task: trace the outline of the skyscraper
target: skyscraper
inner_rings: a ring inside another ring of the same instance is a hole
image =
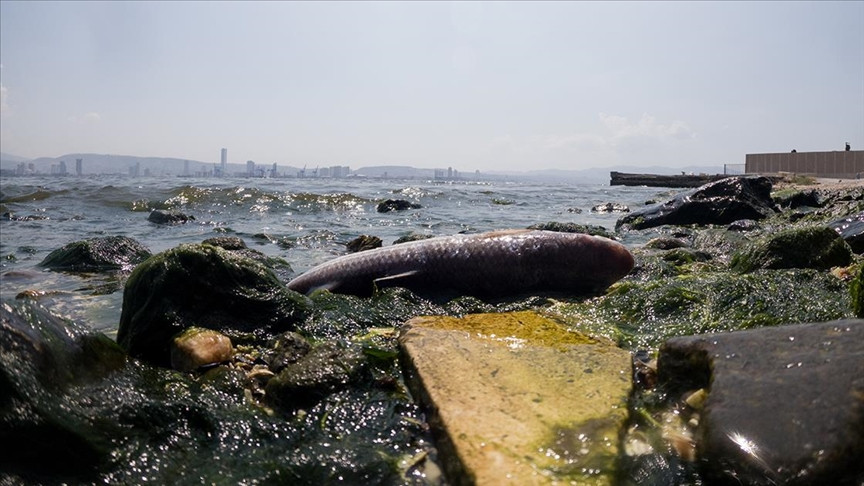
[[[83,159],[81,158],[76,158],[76,175],[78,176],[82,176],[83,174]]]
[[[227,175],[227,148],[222,148],[221,151],[221,163],[220,168],[221,176],[224,176],[223,177]]]

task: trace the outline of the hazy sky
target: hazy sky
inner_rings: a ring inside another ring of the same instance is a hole
[[[367,166],[385,164],[488,170],[603,167],[616,164],[681,166],[743,163],[746,152],[842,150],[844,141],[864,150],[864,2],[510,2],[447,3],[201,2],[24,2],[0,1],[0,74],[2,114],[0,150],[25,157],[56,156],[76,152],[175,157],[215,162],[227,146],[230,162]]]

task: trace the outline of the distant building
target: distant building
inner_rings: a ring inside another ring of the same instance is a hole
[[[251,160],[248,160],[247,163],[246,173],[248,177],[253,177],[255,176],[255,172],[256,166],[255,162]]]
[[[190,176],[189,164],[189,160],[184,160],[184,170],[183,175],[186,176]]]
[[[58,164],[52,164],[50,168],[50,175],[67,175],[67,170],[66,166],[65,161],[61,160]]]
[[[224,177],[225,176],[227,175],[227,148],[223,148],[222,147],[221,152],[220,175]]]
[[[277,163],[273,162],[272,167],[270,175],[271,178],[275,178],[278,177],[277,167]]]
[[[81,158],[77,158],[76,161],[76,176],[80,176],[79,177],[83,175],[83,159]]]
[[[137,163],[129,167],[129,176],[135,178],[139,177],[140,173],[140,162]]]

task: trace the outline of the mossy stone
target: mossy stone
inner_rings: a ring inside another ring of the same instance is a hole
[[[169,366],[169,347],[174,336],[185,329],[194,326],[217,330],[228,335],[249,333],[263,337],[294,329],[295,325],[306,317],[310,301],[303,296],[287,289],[269,268],[247,257],[208,244],[181,245],[154,256],[135,269],[126,284],[118,333],[118,342],[132,355],[163,366]]]
[[[748,246],[733,256],[731,263],[731,269],[741,272],[750,272],[758,269],[809,268],[824,270],[836,266],[846,266],[851,262],[852,254],[850,247],[834,230],[824,226],[810,226],[801,228],[794,228],[770,235]]]

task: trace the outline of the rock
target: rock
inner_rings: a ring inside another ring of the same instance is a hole
[[[312,347],[308,340],[299,334],[292,332],[286,332],[274,339],[272,343],[272,352],[265,359],[271,371],[277,374],[287,366],[295,363],[308,354]]]
[[[631,211],[628,206],[611,202],[597,205],[591,208],[591,212],[596,213],[626,213]]]
[[[417,204],[404,200],[387,199],[377,205],[377,212],[384,213],[394,211],[399,211],[411,209],[418,209],[422,207]]]
[[[367,235],[362,235],[350,241],[346,245],[347,249],[352,253],[379,248],[384,244],[379,237]]]
[[[858,214],[832,222],[828,226],[837,232],[847,243],[856,254],[864,253],[864,213],[858,213]]]
[[[426,239],[432,238],[434,235],[421,234],[411,233],[411,234],[400,237],[396,239],[393,243],[394,245],[397,244]]]
[[[630,389],[631,360],[629,353],[610,344],[594,340],[531,312],[518,312],[505,314],[476,314],[463,317],[421,317],[410,320],[403,329],[400,338],[408,384],[414,394],[426,407],[448,479],[455,484],[613,484],[620,429],[626,417],[626,403]]]
[[[101,237],[70,243],[50,253],[39,265],[53,270],[75,272],[94,272],[116,270],[128,271],[151,256],[150,250],[132,238],[121,236],[111,236],[107,237]]]
[[[241,238],[234,236],[220,236],[206,239],[201,243],[219,247],[229,251],[236,251],[249,249],[246,244]]]
[[[333,392],[344,388],[359,379],[366,363],[362,350],[355,346],[346,345],[338,341],[331,341],[312,348],[309,352],[295,363],[286,366],[274,377],[269,380],[265,388],[266,396],[271,403],[287,409],[308,407]]]
[[[0,303],[0,443],[5,444],[0,459],[0,483],[11,474],[30,479],[21,483],[43,484],[45,477],[77,479],[68,482],[81,482],[109,458],[110,438],[91,434],[90,429],[94,417],[80,415],[66,407],[57,397],[74,384],[88,384],[124,366],[127,357],[112,340],[73,322],[62,319],[32,301]],[[49,481],[53,484],[68,481]]]
[[[728,231],[732,231],[743,232],[752,231],[758,229],[758,223],[751,219],[744,219],[731,222],[727,228]]]
[[[148,217],[148,221],[157,224],[164,224],[168,225],[181,224],[185,223],[191,220],[195,220],[194,216],[190,216],[176,211],[169,211],[157,209],[152,211],[151,211]]]
[[[795,209],[801,207],[809,207],[816,208],[821,206],[821,196],[818,190],[814,189],[803,191],[792,189],[789,190],[779,191],[771,196],[776,205],[784,208]]]
[[[199,244],[195,245],[182,245],[154,256],[135,269],[126,284],[117,338],[119,343],[132,355],[162,366],[169,366],[169,348],[174,336],[187,328],[195,326],[216,330],[231,336],[242,332],[263,336],[293,329],[296,323],[304,318],[309,306],[308,299],[287,289],[268,268],[253,260],[215,246]]]
[[[813,324],[790,325],[727,333],[672,338],[661,347],[658,366],[659,380],[670,390],[708,389],[696,432],[696,447],[706,484],[793,485],[861,484],[864,479],[864,362],[864,320],[845,320]]]
[[[856,275],[850,284],[850,293],[852,304],[853,312],[856,317],[864,318],[864,265],[861,265]]]
[[[663,225],[712,224],[728,224],[741,219],[762,219],[774,213],[774,204],[770,195],[772,186],[770,179],[763,177],[729,177],[679,194],[672,199],[661,204],[637,210],[618,219],[615,228],[626,227],[634,229],[644,229]]]
[[[171,367],[180,371],[192,371],[207,366],[229,361],[233,355],[233,348],[230,338],[216,331],[194,327],[185,330],[173,339],[171,350]]]
[[[548,223],[540,223],[529,226],[527,229],[553,231],[571,233],[579,233],[605,237],[611,239],[615,239],[615,235],[601,226],[591,225],[585,225],[574,223],[546,222]]]
[[[645,245],[645,248],[653,249],[668,250],[685,247],[689,246],[688,242],[680,238],[668,237],[658,237],[648,241]]]
[[[732,256],[731,269],[741,272],[749,272],[761,268],[769,269],[798,268],[828,269],[832,267],[849,265],[852,257],[851,249],[836,232],[826,226],[812,226],[800,228],[794,228],[768,235],[757,241],[748,245],[742,250]]]

